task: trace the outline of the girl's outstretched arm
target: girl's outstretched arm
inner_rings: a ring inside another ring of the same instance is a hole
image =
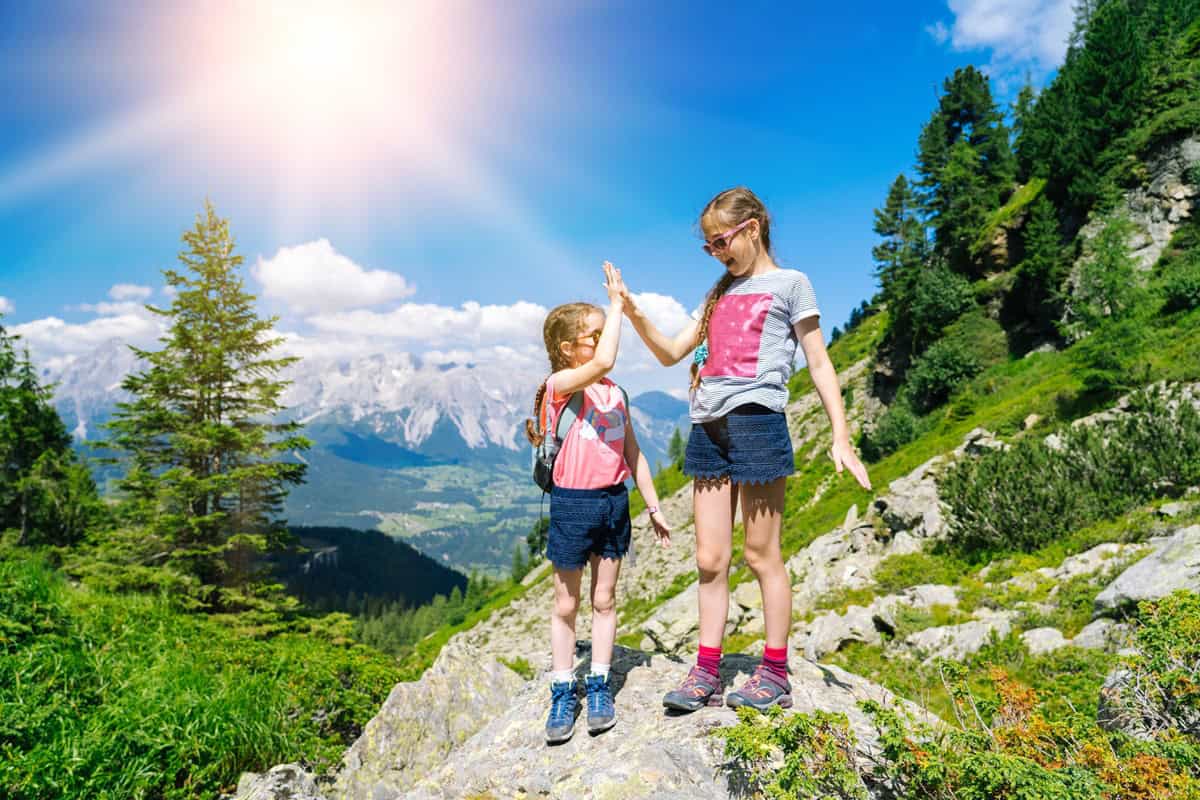
[[[830,454],[837,472],[841,473],[844,467],[848,469],[862,487],[869,490],[871,486],[868,474],[849,441],[849,433],[841,391],[835,370],[828,356],[819,326],[819,318],[814,316],[795,322],[795,332],[805,355],[808,370],[831,423],[833,435],[833,444]]]
[[[604,262],[605,286],[610,302],[603,328],[592,359],[577,367],[564,369],[556,373],[554,387],[558,396],[565,396],[581,390],[608,374],[614,367],[618,352],[624,303],[624,285],[621,281],[620,273],[610,262]]]
[[[634,433],[631,420],[626,427],[624,445],[624,455],[626,462],[634,472],[635,482],[648,508],[656,508],[659,504],[659,500],[651,471],[645,456],[641,451]],[[649,515],[660,544],[665,547],[669,545],[671,529],[662,511],[658,511]]]
[[[622,284],[624,291],[624,312],[629,318],[635,330],[646,345],[663,366],[673,366],[695,349],[698,344],[700,324],[697,320],[690,320],[683,330],[672,338],[659,331],[642,311],[637,306],[628,288]]]

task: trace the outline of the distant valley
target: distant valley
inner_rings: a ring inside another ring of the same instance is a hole
[[[430,364],[411,354],[377,354],[347,361],[305,359],[287,375],[293,381],[284,398],[289,417],[305,422],[305,435],[315,442],[310,450],[292,455],[308,464],[307,483],[292,490],[284,511],[290,524],[375,529],[404,541],[441,563],[462,571],[498,574],[508,571],[514,549],[543,510],[542,496],[529,477],[530,452],[522,431],[535,388],[544,375],[502,364]],[[45,377],[56,382],[56,407],[79,441],[103,438],[102,426],[123,396],[120,380],[138,365],[129,349],[115,341]],[[634,428],[651,465],[667,462],[666,449],[676,427],[687,430],[687,404],[662,392],[647,392],[632,399]],[[111,467],[96,467],[102,484],[119,473]]]

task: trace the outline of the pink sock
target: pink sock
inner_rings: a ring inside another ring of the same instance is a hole
[[[762,666],[781,680],[786,681],[788,668],[787,661],[787,646],[780,648],[765,647],[762,659]]]
[[[715,676],[719,675],[719,668],[722,651],[722,647],[707,647],[700,644],[697,662],[697,666],[711,675]]]

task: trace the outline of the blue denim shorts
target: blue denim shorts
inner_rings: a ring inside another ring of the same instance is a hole
[[[795,469],[793,451],[785,415],[758,404],[751,403],[736,408],[717,420],[693,425],[686,447],[684,473],[694,478],[710,478],[729,477],[733,483],[767,483],[792,474]]]
[[[631,537],[631,525],[626,487],[622,483],[611,487],[598,489],[571,489],[555,486],[551,493],[550,516],[547,545],[547,558],[559,569],[579,569],[587,563],[592,553],[604,558],[621,559],[628,553]]]

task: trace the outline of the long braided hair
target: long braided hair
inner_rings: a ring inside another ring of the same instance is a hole
[[[561,343],[573,341],[583,330],[588,316],[594,311],[603,311],[595,305],[583,302],[574,302],[555,307],[548,314],[543,326],[543,338],[550,364],[551,375],[570,366],[569,358],[562,352]],[[541,412],[546,390],[546,380],[542,380],[536,394],[533,405],[533,418],[525,420],[525,430],[527,438],[534,447],[541,446],[547,432],[541,428]]]
[[[721,192],[711,199],[700,214],[700,221],[702,225],[706,219],[714,222],[713,227],[724,229],[736,226],[752,218],[758,220],[761,242],[767,252],[771,254],[770,233],[770,217],[763,202],[747,187],[735,187]],[[707,294],[701,317],[698,341],[705,344],[708,340],[710,319],[718,302],[728,290],[736,278],[732,273],[726,271]],[[693,362],[691,369],[691,389],[698,388],[700,381],[700,365]]]

